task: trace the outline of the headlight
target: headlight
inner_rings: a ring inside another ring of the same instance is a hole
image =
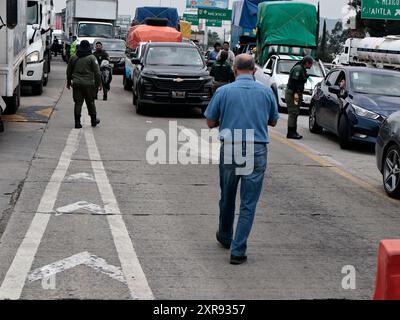
[[[37,51],[35,51],[31,53],[27,56],[27,63],[35,63],[39,62],[39,52]]]
[[[367,118],[376,120],[377,119],[381,116],[380,115],[371,111],[365,109],[356,105],[352,104],[352,106],[355,112],[358,116],[365,117]]]

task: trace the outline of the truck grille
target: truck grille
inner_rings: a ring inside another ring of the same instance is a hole
[[[172,79],[158,79],[153,81],[156,87],[162,90],[166,90],[187,91],[193,91],[198,90],[202,87],[202,83],[203,84],[201,80],[190,80],[184,79],[183,81],[179,82],[175,81]]]

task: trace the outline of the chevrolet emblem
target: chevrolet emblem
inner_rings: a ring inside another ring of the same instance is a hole
[[[177,78],[172,81],[177,82],[179,83],[184,81],[185,80],[181,78]]]

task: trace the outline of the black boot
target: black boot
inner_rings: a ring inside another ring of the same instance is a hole
[[[103,96],[103,101],[107,101],[107,93],[104,93]]]
[[[91,118],[91,125],[92,127],[96,127],[100,122],[99,118],[98,120],[96,114],[90,116]]]
[[[80,120],[81,116],[82,115],[75,115],[75,129],[81,129],[82,127]]]
[[[303,138],[302,136],[297,133],[297,128],[295,127],[288,127],[287,139],[292,139],[299,140]]]
[[[4,132],[4,124],[2,120],[1,119],[0,117],[0,132]]]

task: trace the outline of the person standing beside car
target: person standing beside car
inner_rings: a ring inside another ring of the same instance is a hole
[[[217,41],[214,45],[214,50],[209,53],[208,61],[212,63],[215,63],[217,60],[217,58],[221,50],[221,44],[218,42]]]
[[[288,110],[288,126],[287,139],[296,139],[298,140],[303,138],[297,131],[297,119],[299,115],[302,102],[305,85],[308,79],[307,69],[311,69],[314,59],[310,56],[305,56],[301,61],[294,65],[290,72],[289,79],[286,90],[285,95],[286,102]]]
[[[220,51],[217,57],[217,61],[219,59],[222,52],[224,51],[228,53],[228,58],[227,60],[231,67],[233,67],[234,62],[235,58],[235,55],[231,49],[230,51],[230,46],[229,42],[225,41],[223,44],[223,50]]]
[[[215,62],[211,69],[210,74],[214,79],[213,86],[213,90],[214,94],[215,92],[218,88],[231,82],[234,82],[235,78],[233,71],[231,67],[227,61],[228,57],[228,52],[224,51],[222,53],[221,51],[220,59]]]

